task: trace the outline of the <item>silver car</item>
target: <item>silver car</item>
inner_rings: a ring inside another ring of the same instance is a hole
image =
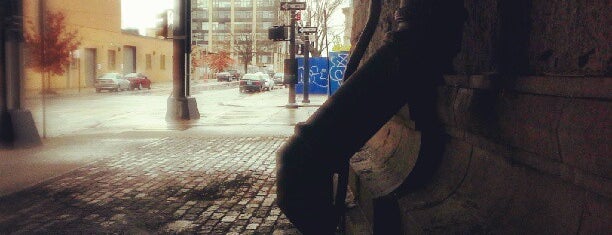
[[[130,88],[130,83],[128,80],[124,79],[122,75],[119,73],[106,73],[95,79],[94,86],[96,90],[96,92],[100,92],[102,90],[114,91],[129,90]]]
[[[268,74],[259,72],[260,73],[256,73],[257,77],[258,75],[264,83],[263,88],[264,90],[268,90],[269,91],[274,89],[275,82],[274,81]]]

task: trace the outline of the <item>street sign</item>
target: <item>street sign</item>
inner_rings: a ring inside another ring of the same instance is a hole
[[[306,3],[304,2],[281,2],[280,5],[280,10],[285,10],[283,11],[290,10],[305,10],[306,8]]]
[[[317,31],[317,27],[300,27],[298,30],[299,33],[316,33]]]

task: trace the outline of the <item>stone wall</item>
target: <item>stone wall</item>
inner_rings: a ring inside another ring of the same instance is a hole
[[[465,26],[462,49],[454,63],[456,73],[445,76],[445,84],[439,88],[438,112],[451,139],[444,148],[445,153],[431,182],[424,189],[408,191],[399,188],[405,181],[417,158],[420,136],[409,117],[409,104],[384,126],[352,160],[351,187],[359,206],[350,212],[348,231],[356,233],[355,221],[367,221],[369,231],[400,231],[407,234],[426,233],[605,234],[612,230],[612,182],[612,160],[609,156],[611,139],[612,81],[610,74],[610,50],[609,13],[610,3],[604,0],[588,1],[487,1],[465,0],[469,16]],[[391,15],[400,1],[386,1],[377,31],[368,50],[369,55],[381,45],[383,34],[392,27]],[[366,21],[369,1],[355,0],[354,41]]]

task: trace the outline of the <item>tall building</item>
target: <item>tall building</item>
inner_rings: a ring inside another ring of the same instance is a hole
[[[346,7],[342,8],[342,12],[345,16],[344,32],[343,37],[343,42],[341,42],[345,45],[351,45],[351,39],[353,20],[353,10],[354,12],[353,4],[353,0],[349,0],[348,3],[348,7]]]
[[[236,68],[243,68],[238,65],[243,64],[243,58],[250,55],[252,58],[249,65],[261,68],[266,67],[274,67],[275,56],[278,56],[277,52],[280,45],[272,43],[268,38],[267,32],[269,28],[276,24],[280,24],[278,15],[279,9],[279,2],[275,0],[192,0],[192,44],[202,47],[207,53],[215,53],[223,50],[229,52],[236,61]]]

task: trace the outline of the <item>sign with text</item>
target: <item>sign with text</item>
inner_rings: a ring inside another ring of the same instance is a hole
[[[280,5],[280,10],[285,10],[283,11],[290,10],[305,10],[306,8],[306,3],[304,2],[281,2]]]
[[[317,31],[317,27],[300,27],[298,30],[299,33],[316,33]]]

